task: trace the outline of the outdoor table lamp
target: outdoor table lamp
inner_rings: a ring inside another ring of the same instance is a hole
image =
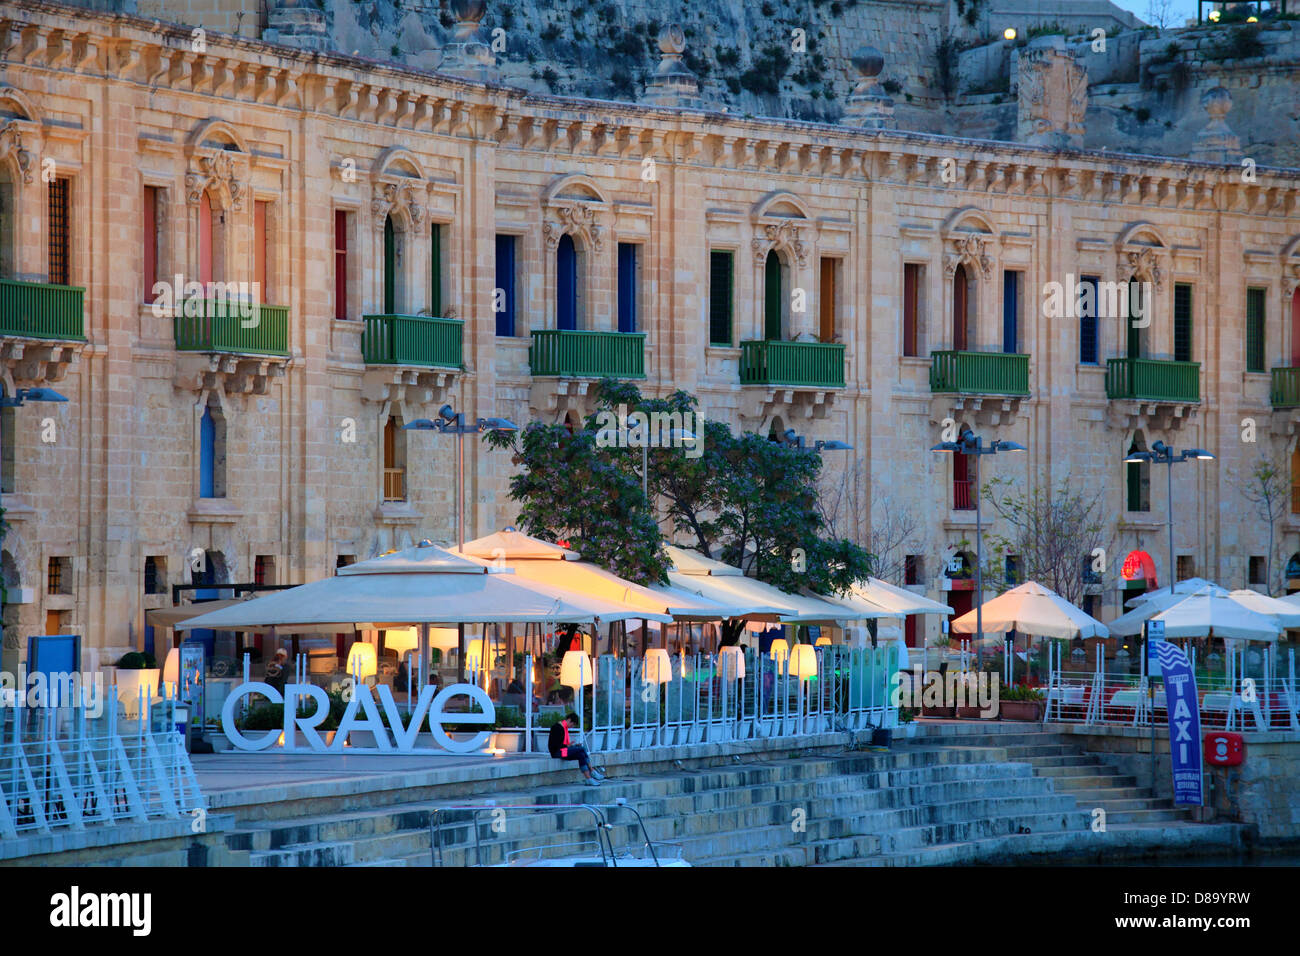
[[[418,636],[416,628],[399,628],[395,629],[387,629],[385,633],[385,648],[395,652],[400,659],[403,654],[418,647]]]
[[[475,638],[468,642],[466,648],[466,664],[473,663],[477,670],[484,671],[491,670],[494,664],[493,655],[493,646],[496,642],[489,638]]]
[[[815,642],[815,646],[831,646],[833,641],[828,637],[819,637]]]
[[[430,627],[429,632],[429,639],[430,647],[442,650],[452,650],[459,647],[459,631],[455,628]]]
[[[168,688],[172,697],[176,697],[179,680],[179,650],[173,646],[168,652],[164,664],[162,677],[163,685]]]
[[[722,676],[728,680],[744,679],[746,675],[745,660],[743,649],[738,646],[725,646],[719,650],[719,670]]]
[[[347,661],[347,671],[349,675],[363,681],[367,678],[377,674],[377,654],[374,646],[361,641],[357,641],[352,644]]]
[[[670,659],[667,650],[660,648],[653,648],[646,651],[642,673],[642,682],[646,684],[662,684],[670,682],[672,678]]]
[[[592,663],[590,658],[585,651],[571,651],[566,652],[562,661],[560,683],[565,686],[576,688],[593,684],[594,682]]]
[[[789,653],[789,646],[787,642],[784,638],[776,638],[771,642],[769,653],[769,657],[777,662],[778,667],[782,666],[783,662]]]
[[[817,676],[818,668],[815,646],[806,644],[796,644],[791,650],[789,670],[790,675],[802,679],[808,679]]]

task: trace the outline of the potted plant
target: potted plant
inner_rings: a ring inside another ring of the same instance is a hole
[[[999,717],[1004,720],[1041,721],[1043,716],[1045,699],[1043,693],[1037,689],[1022,685],[1012,685],[1002,689],[999,699]]]
[[[917,725],[915,721],[916,712],[912,709],[907,707],[900,707],[898,715],[900,727],[905,738],[915,738],[917,731]]]
[[[522,709],[511,706],[496,707],[495,732],[492,737],[491,746],[513,754],[524,750],[525,718]]]
[[[157,697],[160,671],[152,654],[141,652],[129,652],[121,657],[116,664],[116,676],[118,691],[118,699],[124,704],[127,715],[138,716],[139,704],[143,691],[149,702]]]

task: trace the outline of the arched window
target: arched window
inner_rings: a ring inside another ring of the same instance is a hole
[[[783,314],[785,295],[781,261],[777,251],[771,250],[766,258],[764,270],[764,336],[765,340],[780,341],[783,337]]]
[[[557,281],[556,316],[556,328],[562,330],[576,330],[578,326],[578,301],[579,289],[577,248],[571,235],[566,234],[560,238],[556,254]]]
[[[1292,296],[1291,305],[1291,367],[1300,369],[1300,287],[1297,287]]]
[[[205,191],[200,197],[198,246],[199,252],[199,278],[206,290],[207,284],[214,281],[214,251],[216,244],[215,239],[213,210],[209,194]]]
[[[976,506],[975,495],[978,491],[975,487],[975,471],[971,456],[959,453],[953,453],[953,510],[974,510]]]
[[[1150,462],[1134,462],[1126,464],[1126,510],[1130,512],[1147,512],[1151,511],[1150,496]],[[1136,432],[1127,453],[1131,454],[1140,451],[1148,451],[1142,432]]]
[[[384,427],[383,438],[383,456],[384,474],[383,497],[384,501],[407,501],[406,476],[406,449],[405,434],[400,416],[390,415]]]
[[[14,407],[0,407],[0,494],[14,493],[16,487],[15,478],[15,441],[16,437]],[[7,389],[0,383],[0,396],[7,397]]]
[[[6,163],[0,163],[0,278],[12,278],[15,274],[14,252],[15,248],[14,232],[16,225],[16,194],[11,173]]]
[[[967,351],[970,347],[972,332],[971,310],[973,299],[971,285],[965,265],[957,265],[953,278],[953,312],[952,349],[958,351]]]
[[[210,402],[204,409],[200,424],[199,494],[201,498],[224,498],[226,493],[226,423],[220,405]]]
[[[384,226],[383,296],[383,314],[396,314],[398,309],[397,292],[397,234],[391,216],[386,216]]]

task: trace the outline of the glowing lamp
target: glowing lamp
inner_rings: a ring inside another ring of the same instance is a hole
[[[816,652],[814,646],[806,644],[797,644],[791,650],[789,668],[790,675],[802,679],[807,679],[817,676],[818,670]]]
[[[168,651],[163,668],[162,679],[164,686],[169,686],[171,696],[176,696],[179,680],[179,649],[174,647]]]
[[[1213,22],[1218,22],[1221,16],[1220,11],[1216,10],[1212,10],[1208,15],[1209,19]]]
[[[784,638],[777,638],[772,641],[769,652],[769,657],[777,662],[778,667],[782,666],[783,662],[789,653],[789,646],[787,642]]]
[[[819,637],[815,642],[815,646],[829,646],[833,643],[829,637]]]
[[[357,641],[352,644],[347,661],[347,673],[355,677],[360,681],[377,674],[377,654],[374,646],[361,641]]]
[[[429,632],[430,636],[430,647],[446,651],[458,648],[459,644],[459,633],[457,628],[449,628],[431,627]]]
[[[480,670],[490,670],[493,665],[493,649],[494,641],[484,638],[476,638],[466,643],[466,664],[473,664]]]
[[[1016,39],[1017,35],[1017,30],[1013,27],[1009,27],[1004,30],[1003,35],[1004,39],[1008,41],[1012,41]]]
[[[725,646],[719,650],[719,671],[726,680],[744,679],[746,675],[745,660],[743,649],[737,646]]]
[[[413,650],[418,647],[418,634],[416,628],[403,628],[399,629],[386,629],[385,634],[385,648],[396,652],[399,658],[406,652]]]
[[[646,684],[663,684],[672,681],[671,662],[667,650],[660,648],[653,648],[645,651],[642,673],[642,682]]]
[[[593,669],[591,660],[585,651],[571,651],[565,653],[561,666],[560,684],[575,688],[594,684]]]

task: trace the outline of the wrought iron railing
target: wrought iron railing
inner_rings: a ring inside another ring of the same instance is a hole
[[[931,353],[930,387],[933,392],[948,392],[966,394],[1022,396],[1029,396],[1029,355],[1013,353],[957,351],[944,350]]]
[[[363,316],[362,353],[366,364],[404,365],[455,368],[463,367],[463,320],[436,317],[380,314]]]
[[[1154,359],[1130,358],[1117,358],[1107,360],[1106,390],[1108,398],[1183,403],[1199,403],[1199,363]]]
[[[57,340],[84,341],[84,288],[4,279],[0,283],[0,335],[8,335]]]
[[[835,388],[845,387],[845,345],[840,343],[793,342],[769,340],[758,340],[741,342],[740,374],[741,384],[778,385]]]
[[[578,330],[533,330],[529,359],[531,373],[535,376],[552,376],[630,379],[645,377],[645,334]]]

